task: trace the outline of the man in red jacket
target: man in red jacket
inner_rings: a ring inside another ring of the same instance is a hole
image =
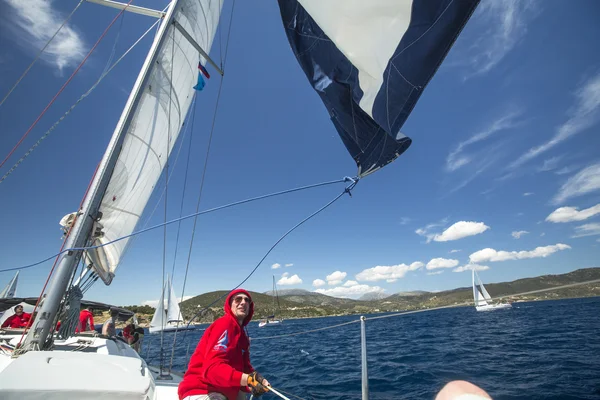
[[[15,314],[7,318],[2,325],[2,328],[6,327],[13,328],[26,328],[31,317],[31,314],[25,313],[22,305],[18,305],[14,307]]]
[[[84,308],[80,312],[79,319],[79,323],[77,327],[76,332],[82,332],[91,331],[95,330],[94,325],[93,313],[89,306]]]
[[[234,400],[245,399],[245,393],[252,392],[255,397],[259,396],[268,391],[269,382],[254,370],[250,363],[249,348],[249,339],[244,328],[252,319],[254,307],[250,294],[246,290],[236,289],[229,294],[224,305],[225,315],[213,322],[206,330],[189,362],[188,368],[178,388],[178,393],[180,400],[201,400],[205,399]]]

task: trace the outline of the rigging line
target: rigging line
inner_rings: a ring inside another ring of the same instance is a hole
[[[119,17],[134,0],[129,0],[125,7],[123,8],[111,22],[75,70],[43,110],[21,138],[5,158],[0,164],[0,169],[12,155],[25,139],[41,119],[46,112],[68,85],[85,63],[108,32],[109,30]]]
[[[191,122],[191,126],[188,147],[188,153],[186,163],[186,167],[184,177],[183,185],[183,189],[181,199],[179,216],[181,217],[183,214],[184,203],[188,179],[188,175],[190,162],[191,158],[191,150],[193,135],[193,128],[195,117],[196,111],[196,97],[197,99],[196,91],[194,91],[191,108],[192,110]],[[178,243],[180,238],[181,226],[181,221],[179,221],[177,228],[177,237],[176,235],[174,254],[171,276],[173,279],[178,251]],[[181,142],[183,143],[183,139]]]
[[[347,325],[358,323],[360,322],[360,318],[356,320],[354,320],[347,322],[338,324],[330,326],[318,328],[310,330],[287,334],[263,337],[255,337],[251,338],[251,341],[271,339],[280,338],[291,336],[295,336],[303,334],[311,333],[319,331],[327,330],[336,328]]]
[[[174,53],[175,51],[175,29],[171,28],[172,44],[170,66],[170,75],[169,80],[170,84],[169,89],[169,102],[167,124],[167,147],[166,152],[167,156],[165,162],[165,185],[164,208],[164,221],[167,222],[168,211],[169,157],[171,146],[171,112],[173,100],[172,96],[173,90]],[[164,363],[164,352],[163,354],[164,342],[165,315],[164,311],[161,315],[160,348],[160,371],[162,375]],[[163,249],[162,272],[162,276],[163,290],[166,289],[165,284],[166,255],[167,241],[167,226],[165,223],[163,230]],[[170,296],[172,291],[169,287],[167,306],[167,312],[171,302]],[[181,121],[178,117],[178,126]],[[171,276],[170,287],[172,284],[172,278]],[[175,303],[178,299],[174,299]],[[164,302],[162,306],[164,307]]]
[[[236,2],[236,0],[233,0],[232,7],[229,24],[227,37],[226,42],[225,53],[224,57],[225,61],[223,62],[226,62],[228,51],[229,44],[229,40],[231,35],[231,31],[233,18]],[[226,70],[222,69],[224,73],[225,71]],[[224,64],[223,67],[224,69]]]
[[[190,131],[190,141],[188,151],[188,156],[186,165],[186,169],[184,181],[184,188],[181,205],[180,216],[183,212],[183,202],[185,195],[185,189],[187,185],[188,174],[190,161],[192,138],[193,137],[195,117],[197,111],[196,95],[196,91],[194,94],[194,100]],[[179,325],[178,323],[175,331],[173,339],[170,363],[169,366],[169,374],[171,373],[174,360],[174,355]],[[185,288],[188,274],[190,258],[188,253],[188,259],[184,276],[181,298],[182,300],[184,298]],[[175,255],[173,264],[172,275],[174,274],[175,264],[177,253],[177,245],[179,238],[181,222],[179,223],[175,250]],[[192,237],[190,245],[190,250],[193,240],[194,229],[192,231]],[[184,319],[180,309],[178,317]],[[221,76],[221,83],[223,79]],[[195,219],[194,221],[194,226],[195,228]]]
[[[111,65],[114,58],[122,29],[123,23],[125,17],[125,13],[122,13],[119,26],[111,52],[104,69],[101,75],[103,75],[108,69],[110,65]]]
[[[307,400],[301,397],[285,391],[279,388],[275,389],[279,392],[288,396],[290,396],[300,400]],[[274,389],[273,388],[272,386],[268,388],[270,388],[270,389]]]
[[[306,222],[330,206],[347,193],[350,194],[352,189],[356,186],[359,180],[352,180],[352,183],[345,188],[340,194],[326,204],[298,223],[290,229],[274,243],[244,280],[243,280],[235,287],[196,313],[192,319],[187,323],[187,328],[195,318],[210,307],[246,282],[254,273],[276,246],[286,237],[292,232]]]
[[[0,177],[0,183],[2,183],[41,143],[73,110],[73,109],[91,93],[111,70],[118,65],[127,54],[161,21],[157,20],[133,45],[129,47],[113,65],[102,75],[100,77],[91,88],[78,99],[46,132],[38,140],[11,168],[8,172],[7,171],[1,179]]]
[[[11,168],[11,169],[4,174],[0,180],[1,184],[41,143],[73,110],[77,105],[85,99],[112,70],[112,69],[116,67],[131,50],[161,21],[157,20],[135,43],[131,45],[111,67],[104,73],[100,77],[89,90],[85,93],[61,116],[38,140]]]
[[[200,182],[200,186],[196,208],[196,212],[198,212],[200,207],[208,163],[212,141],[216,124],[216,122],[224,80],[224,76],[222,75],[219,83],[219,87],[214,110],[209,137],[202,174]],[[182,290],[181,299],[185,298],[184,297],[193,246],[197,224],[197,216],[194,220],[188,253],[188,255]],[[231,35],[231,27],[235,5],[235,0],[233,1],[230,19],[228,33],[226,41],[226,49],[224,58],[221,53],[221,67],[223,71],[227,60],[227,52]],[[169,370],[169,374],[171,371],[173,362],[177,336],[179,325],[177,325],[173,339],[171,359]],[[189,322],[187,326],[189,328]]]
[[[117,242],[130,237],[138,235],[145,232],[159,228],[166,224],[167,225],[183,220],[210,213],[224,209],[233,207],[255,201],[309,189],[339,183],[353,181],[353,178],[346,177],[344,178],[333,181],[329,181],[286,190],[265,195],[258,196],[216,207],[182,217],[174,219],[165,223],[158,224],[132,233],[128,235],[121,237],[100,245],[76,248],[63,249],[58,253],[35,263],[19,267],[0,269],[0,273],[5,272],[34,267],[62,254],[69,251],[73,251],[90,250],[103,247]]]
[[[80,1],[73,10],[66,18],[59,27],[50,39],[46,43],[23,73],[0,102],[0,107],[5,102],[29,71],[38,60],[49,45],[71,18],[76,11],[81,5],[85,0],[80,0]]]

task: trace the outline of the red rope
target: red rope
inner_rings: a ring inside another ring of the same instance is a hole
[[[52,99],[17,143],[5,158],[0,164],[0,168],[4,165],[21,144],[28,135],[37,124],[42,117],[78,72],[85,63],[89,57],[107,33],[112,26],[124,12],[127,7],[131,4],[133,0],[129,0],[126,6],[119,12],[108,26],[82,61],[68,79],[62,86]]]

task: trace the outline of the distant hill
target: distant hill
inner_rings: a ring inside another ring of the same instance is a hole
[[[418,290],[417,291],[413,291],[399,292],[394,295],[397,296],[402,297],[406,297],[422,295],[430,293],[430,292]]]
[[[322,294],[299,289],[279,290],[279,309],[278,316],[285,318],[309,317],[410,310],[468,303],[473,301],[471,286],[433,293],[420,291],[402,292],[380,299],[376,297],[356,300],[331,297]],[[587,268],[560,275],[547,275],[501,283],[484,283],[492,297],[503,296],[566,285],[600,278],[600,268]],[[600,296],[600,282],[536,294],[514,297],[510,300],[538,300],[581,297]],[[226,291],[215,291],[194,297],[181,303],[181,310],[186,319],[194,315],[200,310],[227,293]],[[250,292],[255,303],[255,318],[261,318],[273,313],[273,297],[263,293]],[[202,315],[201,322],[210,322],[222,314],[224,299],[220,299]]]
[[[359,298],[358,300],[364,301],[379,300],[383,299],[391,295],[383,293],[375,292],[368,292],[370,293],[366,293]]]
[[[300,296],[307,295],[311,295],[315,293],[304,289],[278,289],[277,292],[280,296],[291,295]],[[273,296],[274,291],[267,291],[263,293],[270,296]]]

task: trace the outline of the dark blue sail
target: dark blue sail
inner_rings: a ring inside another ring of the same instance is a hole
[[[364,176],[392,162],[410,146],[412,140],[399,132],[426,86],[440,65],[480,0],[349,0],[343,1],[315,0],[279,0],[279,6],[286,34],[296,57],[307,77],[329,111],[330,117],[344,144],[358,165],[358,176]]]

